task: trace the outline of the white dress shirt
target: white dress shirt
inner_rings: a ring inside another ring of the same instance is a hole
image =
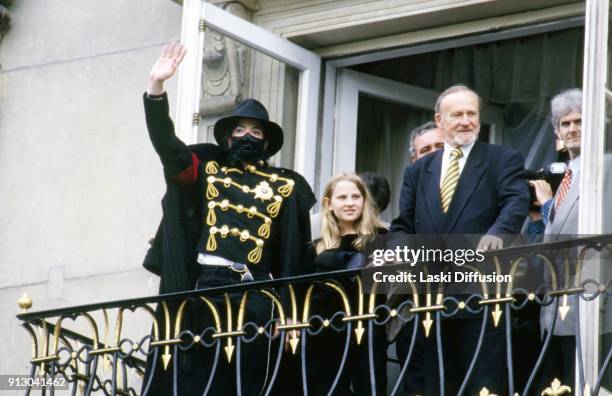
[[[440,183],[440,188],[447,170],[450,159],[451,152],[454,148],[445,141],[441,168]],[[470,144],[458,147],[462,151],[463,155],[458,161],[459,163],[459,176],[462,172],[468,157],[474,145],[475,141]]]

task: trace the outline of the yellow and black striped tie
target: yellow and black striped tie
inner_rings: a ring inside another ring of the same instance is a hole
[[[455,191],[458,181],[460,175],[459,170],[459,160],[463,155],[462,151],[458,148],[454,148],[451,152],[447,170],[445,174],[443,182],[442,182],[440,191],[442,208],[444,213],[447,213]]]

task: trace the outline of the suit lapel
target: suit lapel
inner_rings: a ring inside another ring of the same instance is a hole
[[[443,150],[439,150],[439,151],[430,155],[434,156],[428,167],[426,168],[425,173],[426,177],[421,178],[421,185],[422,189],[425,193],[424,195],[427,207],[435,229],[437,233],[439,233],[444,220],[444,215],[442,211],[440,193],[440,179],[443,154]]]
[[[457,222],[462,212],[484,173],[485,168],[483,164],[484,150],[483,145],[477,140],[468,157],[465,165],[462,171],[448,211],[446,215],[446,220],[442,228],[442,233],[449,234]]]

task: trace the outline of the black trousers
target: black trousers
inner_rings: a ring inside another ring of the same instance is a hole
[[[381,396],[386,394],[386,353],[387,349],[386,330],[385,326],[377,326],[373,324],[371,330],[368,326],[368,321],[363,321],[365,329],[360,344],[356,343],[355,329],[358,323],[353,321],[347,355],[342,372],[332,395],[337,396],[355,395],[364,396],[377,395]],[[345,348],[347,335],[346,330],[338,332],[330,326],[322,330],[318,335],[308,336],[307,343],[307,372],[309,394],[314,396],[327,395],[338,373]],[[313,300],[314,311],[324,317],[331,318],[334,313],[345,310],[333,293],[327,290],[319,293]],[[335,321],[339,326],[340,320]],[[354,306],[352,312],[358,307]],[[352,300],[357,302],[357,297]]]
[[[222,344],[215,369],[215,347],[209,348],[196,348],[192,353],[201,353],[205,357],[201,360],[202,379],[208,380],[213,369],[215,370],[212,384],[209,395],[230,395],[237,394],[240,386],[242,395],[259,395],[266,382],[270,368],[270,341],[263,333],[248,343],[242,341],[238,352],[237,339],[232,339],[233,349],[231,361],[228,361],[225,349],[227,345],[226,339],[222,339]],[[271,320],[273,305],[269,298],[255,291],[249,291],[246,301],[244,323],[251,322],[258,326],[265,326],[267,322]],[[212,266],[203,266],[196,288],[201,289],[241,283],[240,274],[226,267]],[[204,331],[214,325],[214,317],[205,304],[199,304],[197,328]],[[208,297],[214,303],[221,314],[220,320],[223,330],[227,327],[227,303],[223,294]],[[231,306],[233,330],[235,331],[243,292],[229,293]],[[252,270],[254,280],[270,280],[270,275],[265,272],[256,272]],[[248,338],[255,336],[255,327],[249,327]],[[240,376],[236,375],[240,364]],[[201,387],[200,394],[205,389]]]
[[[575,375],[576,347],[576,343],[575,336],[557,336],[553,335],[549,346],[543,361],[540,373],[533,389],[539,392],[551,386],[554,379],[558,379],[563,384],[574,388]]]
[[[410,396],[421,395],[425,395],[426,360],[429,361],[426,367],[432,367],[435,363],[436,355],[430,353],[426,355],[425,350],[426,338],[421,323],[419,323],[413,351],[404,376],[403,387],[399,390],[398,395]],[[412,340],[414,322],[409,322],[403,326],[396,339],[396,351],[400,366],[403,367],[407,358]]]
[[[457,394],[468,371],[478,343],[482,322],[482,315],[470,317],[443,319],[441,324],[442,330],[443,372],[445,395]],[[483,387],[487,387],[492,393],[503,394],[507,389],[506,352],[505,325],[504,319],[500,320],[499,325],[494,327],[489,314],[480,352],[464,394],[469,395],[477,395]],[[440,394],[440,366],[438,362],[438,348],[436,339],[435,322],[428,337],[425,336],[420,322],[414,351],[406,373],[404,384],[404,395],[414,395],[418,394],[435,395]],[[403,364],[408,352],[414,324],[410,323],[403,328],[396,341],[396,345],[399,361]]]
[[[352,395],[386,395],[386,338],[384,328],[374,325],[372,335],[372,365],[369,356],[371,347],[368,342],[369,330],[365,330],[360,344],[356,344],[354,326],[351,332],[351,338],[348,352],[341,375],[334,390],[333,395],[339,396]],[[320,335],[308,337],[308,378],[309,394],[314,396],[327,395],[339,370],[346,341],[346,331],[338,333],[334,330],[325,329]]]
[[[270,344],[269,339],[264,335],[259,335],[248,343],[242,341],[238,349],[237,338],[232,338],[233,352],[229,363],[226,354],[227,339],[221,339],[218,354],[216,353],[217,343],[213,343],[212,335],[216,330],[216,321],[208,305],[198,298],[189,300],[185,310],[181,328],[201,336],[203,340],[213,346],[205,346],[198,342],[185,351],[179,349],[174,353],[167,369],[163,368],[160,352],[153,372],[152,365],[152,354],[148,359],[143,391],[148,378],[152,372],[154,376],[147,394],[168,396],[175,394],[189,396],[203,394],[212,374],[213,378],[207,395],[237,395],[239,386],[243,396],[258,396],[266,383],[269,370]],[[272,317],[273,306],[270,299],[252,290],[248,294],[243,325],[251,321],[258,326],[264,326]],[[239,274],[226,267],[204,265],[196,285],[196,289],[224,286],[241,283]],[[223,293],[206,297],[216,306],[222,331],[227,331],[227,304]],[[236,330],[238,314],[243,293],[228,293],[231,308],[232,330]],[[251,270],[254,280],[270,280],[270,274],[265,272],[260,273]],[[257,332],[255,326],[249,326],[247,337],[254,336]],[[171,312],[175,312],[180,301],[170,301]],[[163,324],[163,316],[158,308],[158,320]],[[236,375],[240,367],[240,376]],[[176,370],[176,382],[174,374]]]

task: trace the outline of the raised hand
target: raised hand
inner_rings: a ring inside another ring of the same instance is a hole
[[[149,75],[150,86],[148,93],[154,95],[159,95],[164,92],[163,85],[164,81],[173,76],[177,68],[183,59],[187,51],[182,45],[174,42],[164,47],[160,56],[152,68]]]

